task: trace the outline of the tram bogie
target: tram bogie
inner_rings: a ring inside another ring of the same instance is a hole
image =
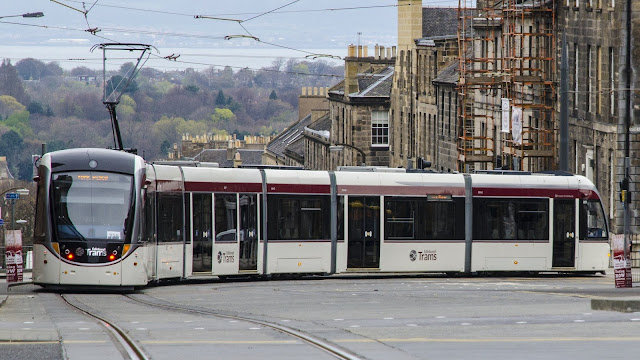
[[[139,156],[111,150],[73,149],[44,154],[39,167],[36,224],[34,243],[34,282],[41,285],[140,286],[161,280],[196,278],[203,275],[224,278],[262,278],[299,276],[303,274],[325,274],[364,272],[473,274],[496,272],[548,272],[587,273],[604,272],[608,267],[608,228],[598,193],[590,181],[580,176],[466,174],[287,170],[265,169],[232,169],[145,163]]]

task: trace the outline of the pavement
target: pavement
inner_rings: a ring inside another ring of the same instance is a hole
[[[595,287],[588,287],[577,289],[558,290],[554,291],[560,294],[577,296],[591,299],[591,306],[592,310],[599,310],[623,312],[640,312],[640,283],[634,283],[632,288],[615,288],[613,276],[613,268],[607,272],[607,278],[611,279],[611,288]],[[13,291],[9,289],[31,284],[31,272],[26,270],[23,274],[23,282],[7,284],[5,274],[0,272],[0,307],[7,301],[8,295]],[[391,276],[391,274],[377,274],[373,276]],[[339,277],[343,276],[342,273],[334,276]],[[405,274],[398,274],[401,276],[408,276]]]

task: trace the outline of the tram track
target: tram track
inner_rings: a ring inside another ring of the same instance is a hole
[[[167,302],[150,296],[137,294],[129,294],[124,296],[133,301],[149,306],[160,308],[167,310],[183,312],[193,314],[212,316],[220,318],[242,321],[258,325],[278,331],[298,339],[339,359],[348,360],[364,360],[364,358],[352,352],[337,345],[304,332],[275,323],[263,320],[255,319],[240,315],[220,312],[215,310],[178,304]]]
[[[61,294],[61,298],[70,306],[76,309],[99,323],[108,330],[110,334],[115,340],[116,346],[123,350],[123,355],[125,355],[132,360],[148,360],[150,358],[138,344],[123,330],[112,321],[109,320],[102,316],[98,315],[93,311],[89,307],[68,295],[64,294]]]

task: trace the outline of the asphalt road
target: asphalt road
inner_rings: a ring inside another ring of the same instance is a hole
[[[640,313],[592,310],[592,298],[640,301],[640,288],[615,289],[612,275],[574,277],[549,275],[533,277],[472,277],[450,278],[435,276],[344,276],[320,279],[220,282],[216,280],[145,288],[133,295],[274,323],[314,335],[368,359],[626,359],[640,353]],[[155,359],[213,358],[236,359],[326,359],[331,357],[287,335],[262,326],[226,318],[185,313],[146,306],[118,294],[84,293],[68,294],[96,309],[126,331]],[[0,310],[0,359],[115,359],[123,355],[103,328],[61,302],[58,294],[44,291],[33,285],[23,285],[3,290],[8,296]]]

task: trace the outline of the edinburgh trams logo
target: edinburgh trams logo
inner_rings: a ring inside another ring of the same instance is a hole
[[[409,259],[413,262],[417,260],[418,261],[436,261],[437,259],[437,255],[436,250],[425,250],[421,251],[411,250],[409,255]]]
[[[235,261],[235,253],[230,251],[222,253],[224,252],[219,251],[217,255],[217,260],[219,264],[224,263],[234,263]]]
[[[103,257],[107,256],[107,253],[106,248],[103,248],[93,247],[89,249],[87,249],[87,255],[93,257]]]

